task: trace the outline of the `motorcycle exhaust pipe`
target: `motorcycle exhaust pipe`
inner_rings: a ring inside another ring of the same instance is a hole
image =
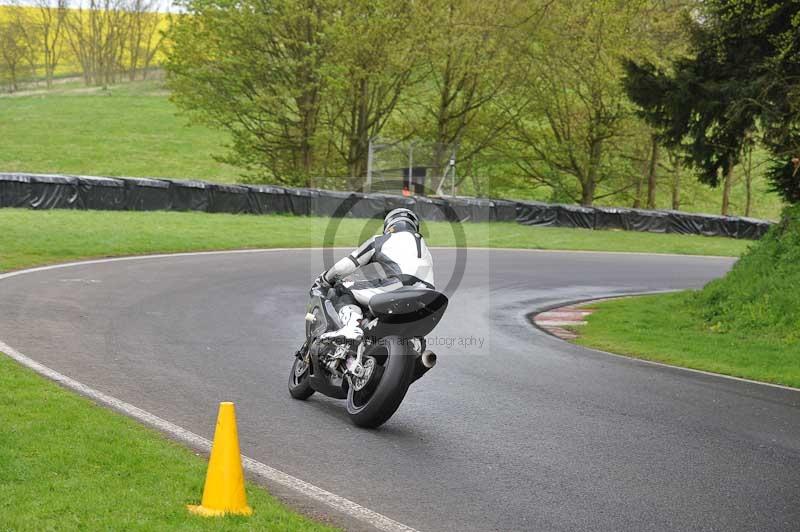
[[[412,381],[413,382],[419,379],[429,370],[436,365],[437,357],[432,351],[426,350],[416,360],[414,375]]]

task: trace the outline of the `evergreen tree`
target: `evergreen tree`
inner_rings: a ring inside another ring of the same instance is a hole
[[[775,159],[771,176],[773,185],[787,201],[797,201],[799,185],[788,161],[800,151],[800,45],[800,1],[760,0],[709,0],[701,3],[692,23],[691,41],[692,57],[674,61],[669,70],[644,62],[627,61],[625,85],[630,98],[641,107],[641,116],[660,130],[666,145],[682,148],[689,163],[701,171],[699,179],[715,187],[723,175],[729,188],[732,167],[738,163],[748,138],[756,131]]]

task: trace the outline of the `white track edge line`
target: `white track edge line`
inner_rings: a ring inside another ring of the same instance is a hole
[[[208,452],[212,449],[210,441],[179,426],[135,406],[96,390],[35,361],[0,340],[0,350],[23,365],[52,380],[170,435],[192,447]],[[251,473],[289,488],[381,530],[389,532],[417,532],[416,530],[344,498],[243,455],[243,466]],[[310,249],[308,248],[265,248],[261,249],[227,250],[141,255],[107,258],[56,264],[9,272],[0,275],[1,280],[24,274],[87,265],[137,260],[225,254],[274,252]]]
[[[0,340],[0,351],[24,366],[49,379],[141,422],[159,430],[192,447],[210,453],[212,442],[205,438],[142,409],[92,388],[31,359]],[[248,472],[291,489],[347,515],[386,532],[419,532],[414,529],[344,498],[248,457],[242,456],[243,466]]]
[[[590,351],[628,360],[640,362],[650,365],[693,373],[701,374],[707,376],[762,386],[770,387],[793,392],[800,392],[800,388],[796,388],[774,383],[753,380],[745,378],[686,367],[673,365],[661,362],[610,352],[595,348],[578,344],[572,344]]]
[[[117,257],[108,257],[86,260],[74,261],[11,271],[4,273],[0,273],[0,280],[24,274],[70,267],[105,263],[166,258],[201,256],[209,255],[258,253],[286,251],[302,251],[332,249],[353,249],[349,247],[336,246],[332,248],[312,247],[280,248],[265,248],[218,250],[187,252],[176,252],[155,254],[129,255]],[[733,256],[703,255],[614,251],[567,250],[523,248],[485,247],[466,247],[465,250],[492,251],[505,251],[543,253],[605,254],[612,255],[626,255],[660,257],[681,257],[723,260],[740,258]],[[463,248],[443,246],[431,246],[430,249],[453,250]]]
[[[579,344],[563,339],[548,332],[536,322],[536,316],[546,312],[555,311],[568,306],[577,306],[611,300],[680,292],[682,289],[668,289],[655,291],[641,292],[594,298],[536,313],[535,312],[528,322],[534,321],[534,327],[538,328],[552,339],[600,354],[670,369],[700,374],[707,376],[764,386],[794,392],[800,392],[799,388],[773,383],[755,380],[677,365],[611,352],[596,348]]]
[[[258,249],[218,250],[211,251],[164,253],[160,254],[131,255],[118,257],[110,257],[69,262],[55,264],[11,271],[6,273],[0,273],[0,280],[24,274],[46,271],[64,268],[106,263],[165,258],[200,256],[207,255],[230,254],[260,253],[265,252],[300,250],[309,248],[262,248]]]
[[[709,259],[734,259],[738,260],[740,256],[720,255],[706,255],[674,253],[622,251],[583,250],[575,249],[524,248],[502,247],[471,246],[466,246],[466,250],[495,251],[504,251],[544,253],[594,254],[607,255],[625,255],[655,257],[669,257]],[[463,249],[455,246],[429,246],[429,249],[452,250]]]

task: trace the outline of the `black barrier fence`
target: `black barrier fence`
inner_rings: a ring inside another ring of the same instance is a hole
[[[742,217],[728,217],[672,211],[652,211],[638,209],[551,204],[531,201],[494,200],[460,197],[452,198],[408,197],[378,193],[361,193],[299,188],[287,188],[270,185],[236,185],[177,180],[7,173],[0,173],[0,207],[21,207],[37,209],[62,208],[112,210],[167,210],[262,214],[283,213],[287,214],[368,218],[382,217],[388,210],[399,207],[410,207],[425,220],[471,222],[514,221],[525,225],[639,231],[759,239],[769,228],[772,222]]]

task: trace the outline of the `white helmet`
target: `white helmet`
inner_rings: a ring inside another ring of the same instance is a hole
[[[406,208],[398,208],[389,212],[384,219],[383,230],[384,234],[391,232],[407,231],[418,232],[420,223],[419,217],[412,211]]]

